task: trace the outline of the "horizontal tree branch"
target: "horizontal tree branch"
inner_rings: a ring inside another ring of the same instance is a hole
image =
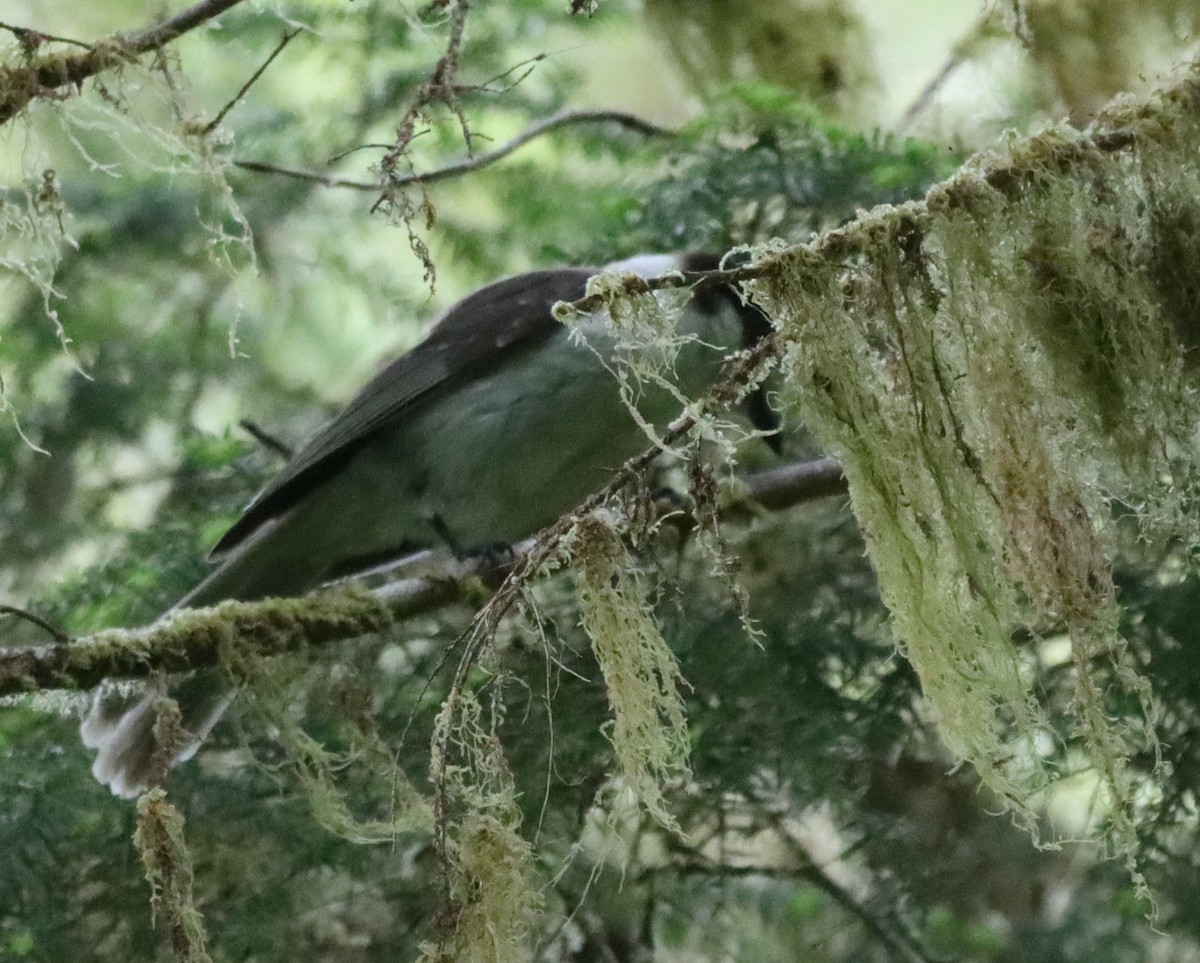
[[[628,112],[609,110],[575,110],[560,112],[533,124],[508,141],[488,152],[458,160],[428,172],[391,176],[387,181],[392,188],[420,184],[425,185],[475,171],[492,164],[533,140],[555,130],[570,126],[605,123],[615,124],[648,137],[671,136],[675,133]],[[289,168],[253,160],[235,159],[232,165],[246,170],[283,176],[323,185],[367,192],[379,191],[381,181],[363,181],[344,178],[323,172]]]
[[[216,662],[223,646],[236,637],[239,649],[265,653],[377,631],[401,617],[447,602],[458,590],[452,579],[404,581],[382,596],[335,592],[300,600],[224,604],[213,610],[181,614],[174,619],[142,630],[101,633],[70,645],[10,650],[0,654],[0,696],[50,688],[87,688],[110,676],[143,676],[158,670],[172,671]],[[706,278],[727,283],[769,278],[786,271],[805,273],[805,264],[821,262],[845,263],[848,259],[900,249],[901,241],[936,210],[974,210],[977,204],[993,204],[986,191],[1017,200],[1039,179],[1089,165],[1097,155],[1135,148],[1142,126],[1153,130],[1163,101],[1200,114],[1200,64],[1195,64],[1178,84],[1137,105],[1124,100],[1100,114],[1088,130],[1071,139],[1056,131],[1034,136],[997,158],[984,158],[930,191],[925,200],[866,214],[803,245],[768,254],[748,267],[689,275],[674,273],[650,280],[629,279],[630,293],[682,286]],[[557,554],[571,530],[574,513],[540,533],[478,618],[484,634],[516,601],[524,584]],[[777,331],[746,354],[708,398],[710,406],[729,405],[777,362],[786,346]],[[640,476],[662,451],[695,429],[699,415],[688,412],[671,424],[660,443],[628,461],[606,487],[582,503],[577,512],[590,512]],[[751,484],[760,486],[764,499],[779,505],[789,484],[811,486],[814,495],[842,490],[831,465],[761,478]],[[597,310],[624,292],[607,291],[561,307],[582,311]]]
[[[88,78],[150,51],[157,49],[235,6],[243,0],[202,0],[188,9],[133,34],[114,34],[88,45],[85,52],[73,54],[46,54],[32,59],[26,65],[0,67],[0,124],[8,122],[36,99],[55,96],[64,88],[76,87]]]
[[[823,458],[790,463],[779,467],[758,472],[740,479],[752,499],[766,509],[774,511],[785,509],[802,502],[847,492],[847,485],[840,464],[833,459]]]
[[[540,540],[532,538],[515,547],[512,556],[502,566],[493,558],[452,559],[438,564],[436,572],[401,578],[370,591],[342,586],[297,599],[274,599],[252,602],[225,602],[209,609],[187,610],[143,628],[104,631],[67,643],[0,649],[0,697],[57,689],[86,690],[109,678],[141,678],[159,672],[180,672],[219,664],[229,645],[236,645],[237,653],[270,656],[383,631],[399,621],[446,606],[464,597],[465,587],[476,578],[497,576],[525,561]],[[775,510],[839,490],[830,477],[840,473],[835,464],[823,459],[747,476],[742,481],[751,493],[762,492],[766,506]],[[403,568],[429,567],[428,553],[405,564]]]
[[[393,622],[389,609],[368,593],[349,593],[344,590],[318,594],[301,600],[269,600],[251,603],[227,602],[210,609],[187,611],[144,628],[107,630],[68,643],[0,650],[0,697],[53,689],[88,690],[108,678],[142,678],[157,672],[179,672],[218,664],[225,647],[235,640],[239,652],[260,655],[280,654],[305,647],[384,630]]]

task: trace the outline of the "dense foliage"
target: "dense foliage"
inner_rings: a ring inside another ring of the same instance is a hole
[[[579,569],[539,579],[464,681],[471,700],[445,713],[464,630],[484,597],[405,621],[384,634],[227,669],[248,687],[197,758],[172,773],[165,797],[123,803],[92,782],[76,730],[82,699],[46,692],[0,708],[0,958],[152,960],[197,953],[200,928],[212,959],[369,961],[455,953],[462,958],[841,960],[1184,960],[1200,952],[1194,846],[1200,663],[1192,653],[1200,592],[1188,528],[1139,528],[1148,506],[1131,487],[1086,515],[1120,559],[1104,611],[1155,695],[1159,752],[1145,734],[1145,704],[1103,648],[1092,651],[1106,719],[1140,748],[1123,761],[1122,837],[1072,709],[1078,698],[1070,641],[1052,615],[1018,631],[1015,603],[994,626],[1044,712],[1042,762],[1059,777],[1018,800],[1039,822],[1043,849],[1005,815],[1002,750],[975,753],[984,778],[947,749],[892,625],[866,552],[887,522],[867,511],[867,540],[843,496],[769,513],[729,495],[718,533],[674,524],[579,551]],[[681,91],[658,132],[618,119],[561,126],[488,166],[378,199],[377,169],[452,35],[459,5],[236,5],[211,27],[33,103],[9,126],[4,148],[0,400],[10,417],[0,441],[0,595],[75,635],[152,621],[203,574],[203,555],[281,458],[236,424],[244,418],[287,446],[302,438],[445,307],[480,283],[534,266],[600,263],[643,251],[797,245],[875,205],[914,199],[955,170],[963,149],[1066,108],[1079,121],[1142,72],[1146,51],[1175,56],[1174,35],[1200,16],[1187,2],[1147,4],[1144,30],[1123,29],[1125,4],[1090,1],[1091,18],[1068,21],[1052,0],[989,12],[964,35],[955,56],[1006,96],[987,118],[924,106],[928,143],[870,131],[897,120],[870,109],[885,73],[851,4],[792,0],[785,23],[762,0],[740,22],[719,4],[647,4],[646,21],[670,32],[680,71],[649,63],[631,83]],[[490,149],[558,111],[594,104],[590,91],[618,85],[627,44],[653,62],[640,11],[613,0],[573,19],[558,0],[514,0],[470,9],[454,96],[426,103],[397,171],[428,171]],[[686,728],[666,729],[675,760],[638,799],[612,716],[610,654],[592,652],[598,624],[630,618],[651,653],[659,632],[677,661]],[[1098,357],[1065,391],[1100,423],[1129,397],[1129,347],[1099,329],[1022,316],[1021,324],[1047,324],[1036,363]],[[1066,235],[1091,213],[1079,270],[1106,251],[1094,211],[1113,211],[1114,232],[1148,205],[1115,194],[1059,195],[1043,214]],[[1181,342],[1190,347],[1199,300],[1170,268],[1197,245],[1189,200],[1166,198],[1176,248],[1159,251]],[[28,26],[56,35],[96,36],[137,26],[140,6],[112,0],[87,13],[47,5]],[[907,440],[899,429],[843,443],[885,491]],[[986,256],[1035,220],[1006,206],[992,236],[963,227],[953,243],[978,245],[979,286],[994,282]],[[853,402],[885,409],[888,386],[864,381],[828,402],[821,438]],[[9,31],[6,84],[33,58],[74,48]],[[1068,305],[1079,280],[1036,274],[1070,246],[1046,226],[1046,257],[1023,264]],[[784,460],[819,455],[798,404],[785,410]],[[187,887],[169,853],[185,839],[197,919],[189,936],[173,913]],[[983,537],[975,575],[946,594],[964,606],[991,604]],[[232,165],[235,159],[361,181],[366,191]],[[1132,420],[1141,434],[1187,465],[1186,438],[1157,436],[1149,407]],[[6,647],[45,642],[43,629],[15,617],[0,623]],[[450,730],[462,771],[431,770],[431,741]],[[742,470],[779,462],[761,441],[742,439],[735,452]],[[861,361],[887,342],[872,320],[845,353]],[[1105,858],[1114,840],[1147,880],[1157,918],[1122,862]],[[1036,387],[991,367],[1017,412]],[[687,473],[667,465],[651,483],[688,495]],[[1065,460],[1084,427],[1062,421],[1052,439]],[[982,500],[953,522],[960,540],[992,509]],[[967,620],[940,598],[935,641]],[[294,27],[302,27],[243,96],[237,91]],[[810,63],[747,56],[807,44]],[[976,336],[1020,329],[998,310]],[[1181,366],[1168,386],[1190,399],[1192,370]],[[823,279],[832,289],[862,265],[852,259]],[[737,44],[702,31],[740,23]],[[1190,490],[1180,485],[1177,517],[1191,519]],[[142,865],[145,852],[165,852],[166,868]],[[1125,332],[1156,330],[1139,314]]]

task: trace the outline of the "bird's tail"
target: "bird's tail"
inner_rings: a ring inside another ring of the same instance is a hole
[[[169,695],[178,704],[183,730],[190,735],[164,747],[156,730],[159,714],[155,706],[169,693],[165,682],[156,683],[132,696],[103,688],[97,690],[80,730],[85,746],[98,750],[91,770],[97,779],[122,798],[131,798],[163,779],[171,766],[192,757],[234,697],[219,675],[211,670],[201,670],[181,681],[172,680]],[[286,596],[301,593],[312,587],[303,558],[285,539],[264,536],[280,534],[267,529],[227,557],[210,575],[170,609],[164,617],[184,608],[200,608],[231,599],[247,601],[273,595]]]
[[[214,672],[198,672],[171,690],[170,696],[180,708],[179,737],[168,746],[161,743],[158,725],[160,701],[168,694],[164,686],[156,685],[132,697],[102,688],[97,690],[80,730],[84,746],[99,750],[91,768],[95,778],[119,797],[131,798],[162,781],[171,765],[188,759],[194,754],[232,700],[233,693]]]

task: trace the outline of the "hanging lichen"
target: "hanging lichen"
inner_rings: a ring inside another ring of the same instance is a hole
[[[520,833],[521,817],[515,787],[495,731],[483,724],[483,709],[472,693],[462,689],[444,703],[434,726],[431,777],[438,789],[438,838],[446,874],[449,901],[442,916],[447,933],[441,940],[422,945],[422,963],[517,963],[529,959],[529,930],[542,899],[531,878],[533,849]]]
[[[1117,0],[1028,0],[1010,6],[1020,11],[1019,36],[1043,85],[1043,96],[1059,101],[1073,118],[1090,117],[1110,96],[1146,85],[1147,63],[1170,61],[1164,52],[1185,50],[1200,23],[1200,5],[1194,0],[1143,0],[1135,4]],[[1009,5],[996,4],[1002,10]]]
[[[1046,726],[1033,690],[1032,660],[1014,638],[1064,632],[1071,640],[1076,681],[1073,711],[1078,733],[1101,780],[1114,840],[1128,856],[1135,846],[1130,755],[1153,744],[1153,710],[1146,685],[1126,658],[1112,576],[1115,500],[1140,514],[1144,530],[1167,530],[1195,541],[1187,481],[1194,475],[1197,404],[1182,345],[1193,343],[1200,304],[1193,269],[1200,251],[1200,179],[1194,161],[1200,141],[1200,94],[1194,81],[1166,94],[1156,113],[1117,107],[1086,134],[1060,127],[1017,145],[1009,154],[983,157],[917,204],[878,210],[816,244],[784,253],[753,293],[781,327],[788,381],[805,419],[829,451],[843,460],[854,503],[902,647],[915,666],[947,744],[975,765],[984,782],[1022,808],[1054,776],[1038,738]],[[1115,695],[1102,679],[1141,699],[1144,727],[1118,728],[1106,706]]]
[[[244,654],[230,654],[225,666],[252,697],[252,706],[270,723],[276,741],[291,766],[307,798],[314,820],[329,832],[352,843],[367,845],[394,842],[399,834],[428,830],[432,824],[431,810],[372,726],[347,726],[351,747],[342,753],[330,749],[307,733],[291,707],[302,680],[310,685],[313,680],[305,678],[307,666],[277,658],[268,663]],[[357,763],[364,771],[368,762],[370,768],[388,788],[391,797],[388,818],[363,819],[354,814],[347,790],[339,784],[337,773]]]
[[[21,188],[0,189],[0,275],[16,274],[40,294],[45,312],[65,352],[72,357],[73,333],[64,327],[57,308],[63,293],[56,289],[56,276],[65,256],[78,247],[76,218],[68,200],[80,201],[82,177],[68,173],[75,165],[116,178],[125,176],[127,168],[196,180],[199,216],[212,259],[232,276],[257,265],[250,224],[226,178],[229,164],[217,154],[226,136],[219,127],[191,119],[195,109],[187,102],[186,84],[177,82],[175,59],[163,53],[146,66],[117,47],[98,42],[91,53],[108,61],[100,96],[49,96],[33,68],[5,68],[5,90],[0,93],[5,121],[21,128],[26,144],[19,153],[22,165]],[[19,416],[24,400],[8,397],[0,380],[0,412]],[[22,59],[28,54],[0,45],[10,62]],[[66,57],[57,65],[48,57],[43,70],[68,69]],[[51,164],[51,158],[64,146],[68,157]],[[57,43],[56,39],[42,36],[41,43]]]
[[[574,534],[579,570],[579,601],[581,622],[588,634],[603,675],[614,718],[608,733],[615,752],[620,781],[659,824],[678,833],[679,825],[667,808],[662,786],[689,778],[689,738],[679,685],[683,682],[674,655],[663,639],[632,560],[615,529],[597,514],[580,521]]]
[[[153,789],[138,800],[138,822],[133,841],[140,854],[152,892],[151,901],[154,912],[165,917],[169,930],[171,945],[176,959],[184,963],[212,963],[205,947],[206,938],[203,918],[194,905],[192,861],[183,836],[184,819],[160,789]]]

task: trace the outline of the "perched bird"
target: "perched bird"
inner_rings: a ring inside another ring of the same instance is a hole
[[[459,552],[517,542],[555,520],[605,483],[607,476],[650,443],[645,430],[627,407],[611,368],[618,335],[603,310],[583,320],[575,336],[551,314],[555,302],[581,299],[594,268],[541,270],[493,283],[450,308],[421,343],[383,369],[342,412],[312,436],[218,542],[211,555],[220,565],[171,610],[274,596],[294,596],[425,547],[445,544]],[[682,393],[697,397],[715,378],[726,353],[754,344],[768,329],[768,321],[730,286],[704,281],[694,288],[677,329],[686,339],[673,361],[673,376]],[[153,730],[160,687],[146,693],[133,707],[116,713],[98,696],[80,730],[85,744],[98,750],[92,773],[118,796],[135,796],[164,768]],[[181,708],[183,726],[197,738],[174,761],[190,758],[231,699],[213,673],[199,673],[172,692]],[[645,276],[716,268],[720,260],[710,254],[640,256],[602,269]],[[660,427],[680,412],[678,396],[651,384],[636,401],[639,414]],[[775,428],[774,414],[761,394],[749,400],[750,421],[765,432]]]

